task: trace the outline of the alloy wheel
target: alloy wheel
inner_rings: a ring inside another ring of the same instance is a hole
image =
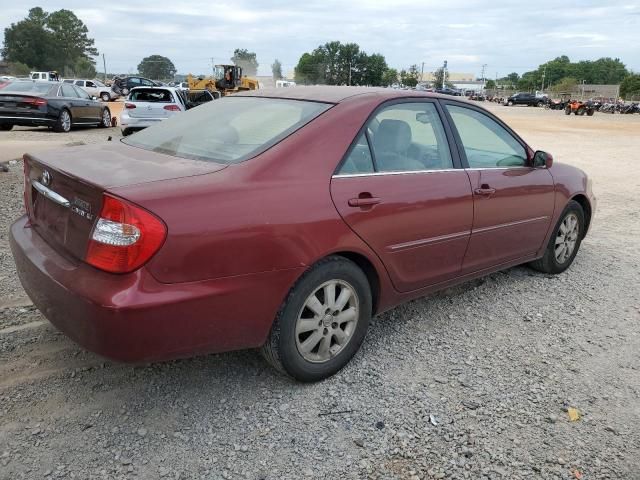
[[[103,112],[102,117],[103,126],[106,127],[110,127],[111,123],[111,118],[110,113],[109,111],[105,109]]]
[[[306,360],[313,363],[323,363],[329,361],[341,352],[351,339],[356,328],[360,314],[358,297],[355,288],[345,281],[336,279],[328,281],[319,286],[306,300],[299,313],[295,328],[296,345],[299,353]]]
[[[564,219],[559,227],[555,242],[555,257],[557,262],[561,264],[565,263],[570,258],[574,251],[577,241],[579,233],[579,222],[576,214],[570,212]]]
[[[65,110],[63,110],[61,114],[61,123],[63,131],[67,132],[70,130],[71,124],[71,119],[69,113]]]

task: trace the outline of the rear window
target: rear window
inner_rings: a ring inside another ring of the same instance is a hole
[[[52,83],[43,83],[28,81],[16,81],[8,84],[4,89],[5,91],[18,92],[24,92],[44,94],[48,93],[52,87]]]
[[[137,88],[130,93],[129,99],[130,101],[149,102],[158,102],[169,103],[173,102],[173,98],[171,92],[167,90],[161,89],[141,88]]]
[[[237,163],[252,157],[272,146],[331,107],[331,104],[292,100],[234,96],[212,101],[150,127],[122,140],[126,144],[157,152],[184,158],[218,162],[224,164]]]

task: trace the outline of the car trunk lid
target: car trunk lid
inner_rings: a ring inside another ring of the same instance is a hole
[[[210,173],[223,169],[225,165],[173,157],[120,144],[111,144],[104,146],[77,147],[45,152],[35,155],[25,154],[25,202],[31,226],[55,249],[69,258],[84,260],[92,230],[99,217],[103,201],[103,194],[111,189],[143,183],[154,182]]]
[[[131,93],[125,105],[128,115],[133,118],[157,118],[164,119],[183,109],[179,105],[180,100],[173,95],[169,90],[153,88],[136,88]]]
[[[0,112],[4,113],[9,112],[26,112],[24,113],[36,112],[46,106],[46,100],[35,96],[6,93],[0,93]]]

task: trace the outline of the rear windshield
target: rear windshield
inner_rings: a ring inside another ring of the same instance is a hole
[[[170,91],[162,89],[143,88],[139,88],[134,90],[130,93],[129,100],[133,101],[148,102],[163,102],[168,103],[173,102],[173,98]]]
[[[212,101],[150,127],[122,140],[126,144],[178,157],[218,162],[227,164],[240,162],[258,154],[281,140],[328,109],[331,104],[292,100],[234,96]]]
[[[3,90],[13,92],[24,92],[44,94],[48,93],[52,87],[51,83],[36,82],[30,81],[14,81],[5,86]]]

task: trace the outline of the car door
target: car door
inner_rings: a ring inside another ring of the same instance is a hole
[[[504,124],[484,110],[468,105],[445,102],[445,108],[449,115],[458,144],[462,161],[468,173],[474,193],[474,216],[472,232],[462,271],[464,273],[480,270],[535,254],[541,247],[549,227],[554,207],[554,183],[551,174],[544,168],[533,168],[530,150]]]
[[[72,124],[84,123],[84,111],[84,104],[79,97],[73,85],[64,82],[59,89],[58,96],[64,97],[66,103],[69,107],[72,119]]]
[[[468,175],[461,167],[456,153],[451,151],[448,137],[440,115],[440,108],[435,100],[414,100],[387,104],[378,109],[362,130],[332,178],[331,193],[336,208],[345,221],[375,252],[383,262],[396,289],[404,292],[445,281],[459,274],[470,235],[473,213],[472,195]]]
[[[93,100],[89,94],[83,89],[78,87],[74,87],[77,95],[82,102],[82,113],[83,123],[90,123],[94,124],[100,121],[101,117],[102,110],[102,106],[97,100]]]

